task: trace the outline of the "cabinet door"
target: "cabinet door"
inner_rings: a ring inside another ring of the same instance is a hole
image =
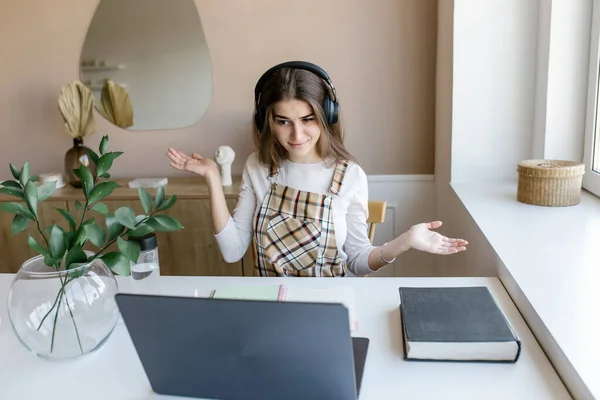
[[[158,244],[159,261],[162,275],[242,276],[242,261],[229,264],[224,261],[214,237],[210,209],[210,203],[208,199],[178,199],[175,205],[170,209],[159,214],[169,215],[179,220],[185,229],[175,232],[156,232]],[[143,209],[139,200],[107,200],[103,200],[111,213],[120,207],[126,206],[133,208],[137,214],[144,214]],[[76,215],[80,215],[80,211],[75,211],[74,202],[69,202],[69,211]],[[105,229],[104,216],[99,216],[96,221]],[[98,250],[89,242],[85,248],[94,251]],[[228,200],[228,206],[232,210],[236,200]],[[113,244],[107,251],[117,250],[117,245]],[[91,217],[93,212],[87,214]]]
[[[16,273],[24,261],[40,254],[30,248],[28,244],[28,235],[34,237],[39,244],[47,248],[38,230],[36,224],[32,220],[26,230],[14,236],[11,235],[12,221],[15,215],[4,212],[0,212],[0,273]],[[40,228],[43,229],[55,223],[64,229],[68,230],[68,223],[56,209],[55,207],[66,209],[67,206],[65,201],[54,201],[48,200],[39,204],[38,209],[38,213],[40,224]],[[48,238],[48,232],[44,233]]]

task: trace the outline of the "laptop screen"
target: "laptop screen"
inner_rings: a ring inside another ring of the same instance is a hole
[[[334,304],[216,299],[130,294],[120,293],[115,296],[121,313],[140,359],[154,391],[160,394],[219,399],[258,399],[273,398],[298,399],[319,398],[348,400],[357,398],[353,344],[349,329],[348,311],[342,304]]]

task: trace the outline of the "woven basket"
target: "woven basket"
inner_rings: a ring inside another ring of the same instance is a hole
[[[551,160],[535,159],[533,160],[525,160],[519,163],[517,169],[519,175],[517,195],[517,200],[523,203],[542,206],[572,206],[580,203],[581,198],[582,178],[585,170],[584,163],[560,160]]]

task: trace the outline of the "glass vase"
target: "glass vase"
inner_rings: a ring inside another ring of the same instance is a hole
[[[8,296],[8,310],[11,323],[16,336],[27,349],[41,358],[49,360],[67,360],[79,358],[97,350],[106,342],[116,325],[119,313],[114,297],[119,289],[114,275],[101,260],[97,259],[67,271],[54,269],[45,265],[43,256],[39,255],[24,262],[13,280]]]

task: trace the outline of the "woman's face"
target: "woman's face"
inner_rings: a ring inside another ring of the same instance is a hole
[[[312,108],[307,102],[300,100],[283,100],[274,104],[273,113],[275,133],[279,143],[287,150],[290,161],[298,163],[315,163],[321,161],[316,146],[321,134],[320,129]]]

